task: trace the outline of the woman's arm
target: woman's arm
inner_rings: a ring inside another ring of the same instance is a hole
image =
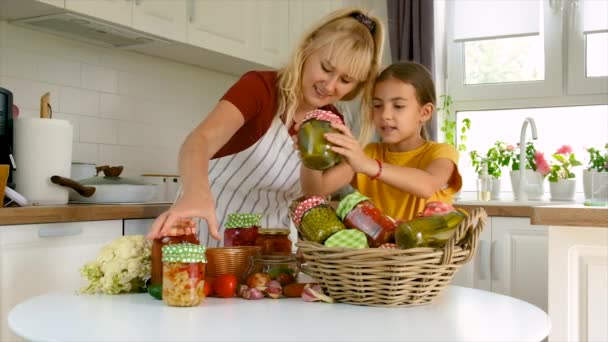
[[[209,161],[218,150],[225,145],[244,123],[244,117],[237,107],[225,100],[221,100],[209,114],[188,136],[181,147],[179,157],[179,168],[183,191],[182,195],[169,210],[159,216],[155,221],[147,237],[152,239],[168,235],[178,235],[191,233],[193,229],[193,218],[201,218],[206,220],[211,234],[214,238],[219,239],[217,219],[215,213],[215,207],[210,188],[207,170]],[[188,222],[186,232],[183,228],[183,221]],[[182,228],[175,228],[180,225]]]
[[[324,171],[313,170],[308,168],[302,164],[300,173],[301,177],[301,185],[304,196],[319,196],[324,197],[329,195],[340,189],[350,183],[354,175],[354,172],[348,163],[342,162],[336,166]]]

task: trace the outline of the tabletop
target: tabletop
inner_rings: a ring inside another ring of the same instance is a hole
[[[455,286],[451,286],[430,304],[420,306],[383,308],[343,304],[309,303],[297,298],[265,299],[257,300],[207,298],[199,307],[185,308],[170,307],[146,294],[110,295],[79,295],[72,293],[51,293],[31,298],[14,307],[8,317],[9,326],[17,335],[32,341],[239,341],[488,341],[540,341],[549,334],[550,320],[544,311],[526,302],[510,297],[486,291]]]

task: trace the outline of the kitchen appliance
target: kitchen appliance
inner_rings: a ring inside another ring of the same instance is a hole
[[[13,105],[13,95],[9,90],[0,87],[0,164],[6,164],[11,166],[9,172],[7,184],[9,187],[14,188],[15,186],[12,179],[13,171],[17,168],[12,154],[13,152],[13,115],[12,111]]]

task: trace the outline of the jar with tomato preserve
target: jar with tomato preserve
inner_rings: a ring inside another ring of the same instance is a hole
[[[290,214],[295,225],[305,240],[319,243],[323,243],[326,239],[335,233],[344,229],[344,225],[337,216],[334,210],[322,197],[312,196],[304,199],[294,201],[291,206]]]
[[[365,234],[367,238],[370,247],[378,247],[383,244],[389,242],[394,241],[394,236],[396,228],[396,223],[389,217],[383,214],[381,210],[374,205],[369,198],[356,191],[341,199],[337,209],[338,215],[347,228],[357,229]]]
[[[254,245],[261,247],[261,255],[289,255],[292,251],[292,242],[289,237],[290,230],[287,228],[261,228],[258,232],[258,236]]]
[[[228,215],[227,221],[224,225],[225,230],[224,233],[224,247],[243,246],[255,246],[258,235],[262,214],[240,213],[234,213]]]
[[[319,110],[315,110],[308,113],[304,119],[303,123],[298,131],[298,143],[300,152],[300,156],[304,165],[310,169],[321,170],[327,169],[337,164],[341,161],[341,156],[335,152],[331,150],[329,142],[324,137],[324,133],[339,133],[339,131],[331,126],[332,123],[343,123],[342,119],[337,115],[331,111]]]
[[[202,302],[205,296],[204,291],[205,266],[206,262],[205,253],[205,246],[186,243],[163,246],[162,250],[163,272],[163,293],[162,298],[165,303],[170,306],[186,307],[197,306]]]
[[[173,236],[166,236],[158,239],[154,239],[152,246],[151,259],[151,274],[150,285],[162,285],[163,276],[162,271],[163,271],[162,264],[162,247],[167,245],[171,245],[181,243],[190,243],[194,244],[199,245],[200,243],[198,236],[194,234],[187,234],[189,235]]]

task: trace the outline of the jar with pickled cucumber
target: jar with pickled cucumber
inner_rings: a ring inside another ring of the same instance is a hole
[[[417,218],[407,222],[399,223],[395,234],[396,245],[400,248],[404,249],[418,247],[425,247],[440,248],[444,246],[446,242],[450,239],[461,222],[465,219],[468,214],[463,209],[458,209],[443,214]]]
[[[323,135],[326,133],[339,133],[339,131],[331,126],[332,123],[343,123],[342,119],[333,112],[322,110],[315,110],[308,113],[303,122],[298,132],[298,142],[301,160],[306,167],[316,170],[325,170],[339,163],[343,159],[340,155],[330,149],[330,145]]]
[[[206,249],[205,246],[186,243],[167,245],[162,248],[163,274],[163,282],[162,299],[168,306],[186,307],[198,306],[205,298],[204,289],[205,267],[206,261],[205,253]]]
[[[323,243],[330,236],[339,231],[347,229],[337,216],[335,211],[322,197],[312,196],[296,202],[292,205],[291,216],[294,223],[305,240],[319,243]]]
[[[373,202],[367,197],[356,191],[355,191],[342,199],[339,204],[337,210],[338,217],[341,219],[347,228],[357,229],[365,234],[367,238],[370,247],[378,247],[386,243],[394,241],[394,237],[396,228],[396,223],[388,216],[383,214],[381,210],[375,206]]]

